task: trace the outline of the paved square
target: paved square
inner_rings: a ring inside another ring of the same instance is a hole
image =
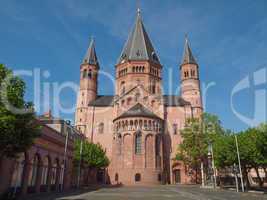
[[[89,192],[84,192],[80,194],[71,194],[64,196],[59,196],[55,195],[31,198],[31,200],[35,199],[42,200],[40,199],[49,200],[133,200],[137,199],[148,200],[206,200],[261,200],[267,200],[267,195],[247,193],[237,193],[233,191],[219,190],[204,189],[200,189],[199,186],[146,186],[144,187],[130,187],[108,188],[104,188]]]

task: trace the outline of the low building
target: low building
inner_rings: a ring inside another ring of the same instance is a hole
[[[41,125],[41,133],[40,137],[36,138],[32,147],[26,152],[19,154],[17,159],[5,159],[1,160],[0,173],[0,194],[8,191],[15,194],[21,194],[45,192],[68,189],[75,183],[73,173],[74,141],[75,137],[81,137],[81,134],[67,121],[59,119],[53,118],[50,112],[42,116],[37,119],[36,122]],[[64,161],[65,160],[66,167],[64,170]],[[67,159],[64,159],[65,154]],[[66,148],[66,155],[65,153],[65,146]]]

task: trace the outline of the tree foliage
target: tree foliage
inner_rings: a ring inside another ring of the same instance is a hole
[[[239,147],[240,159],[243,172],[248,184],[248,173],[251,169],[255,169],[257,174],[260,186],[263,186],[263,181],[259,175],[259,168],[264,169],[267,175],[267,124],[262,124],[257,127],[247,129],[238,133],[234,133],[228,130],[224,130],[218,117],[212,114],[204,113],[200,119],[188,119],[183,130],[180,132],[183,139],[181,144],[179,145],[176,157],[177,160],[181,160],[186,164],[192,168],[199,168],[201,162],[207,158],[207,153],[208,143],[212,143],[213,147],[215,165],[218,170],[230,167],[238,163],[237,151],[236,146],[235,135],[237,138]]]
[[[223,129],[217,116],[206,113],[204,113],[200,119],[191,118],[186,121],[185,128],[181,131],[181,135],[183,139],[181,144],[179,145],[178,150],[176,157],[177,160],[181,160],[191,167],[195,168],[200,166],[200,162],[204,160],[207,156],[208,144],[214,140],[215,140],[217,134],[223,134]]]
[[[100,144],[97,144],[91,143],[87,141],[83,141],[82,140],[83,144],[81,142],[81,140],[77,140],[75,143],[74,161],[76,164],[81,161],[79,160],[81,159],[82,164],[88,167],[93,168],[99,168],[106,167],[108,166],[110,161],[106,155],[106,153]],[[82,154],[80,154],[81,147],[81,143],[82,144]]]
[[[33,106],[31,102],[26,102],[24,99],[25,90],[26,86],[23,80],[18,77],[13,75],[12,71],[6,68],[4,65],[0,64],[0,87],[1,85],[0,94],[0,153],[0,159],[2,156],[11,157],[15,157],[18,153],[26,151],[33,143],[34,139],[39,135],[39,128],[35,122],[35,114],[33,110]],[[18,110],[27,112],[18,112]]]
[[[222,135],[218,136],[214,141],[214,157],[216,165],[219,169],[229,167],[233,165],[234,163],[238,163],[237,151],[236,147],[235,136],[236,135],[238,142],[240,156],[240,160],[243,172],[242,172],[247,180],[248,176],[248,172],[252,169],[255,169],[259,181],[259,185],[262,186],[263,182],[259,175],[259,167],[266,170],[267,164],[267,146],[266,148],[267,142],[267,124],[261,124],[260,126],[252,128],[242,131],[238,133],[229,133]],[[246,184],[249,184],[248,179]]]

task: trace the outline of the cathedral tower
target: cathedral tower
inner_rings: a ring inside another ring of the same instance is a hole
[[[185,43],[183,57],[180,67],[181,93],[181,97],[187,101],[191,103],[193,116],[196,117],[200,116],[202,112],[203,107],[202,106],[201,92],[200,85],[199,72],[199,68],[198,64],[195,59],[190,48],[189,41],[187,37],[186,36]]]
[[[91,39],[91,42],[80,67],[80,88],[77,100],[76,112],[75,123],[79,130],[83,132],[85,131],[86,125],[86,120],[87,114],[88,104],[93,101],[97,98],[98,81],[98,77],[99,65],[95,49],[95,43],[93,39]]]
[[[161,75],[162,67],[159,60],[143,24],[140,9],[138,9],[136,21],[133,29],[129,36],[127,41],[119,58],[116,67],[116,95],[121,96],[126,92],[130,90],[137,85],[141,85],[152,95],[161,95]]]
[[[162,118],[163,109],[161,83],[161,75],[162,67],[144,26],[142,21],[140,9],[138,9],[137,15],[134,27],[129,36],[116,65],[116,98],[114,102],[115,115],[113,120],[114,130],[112,152],[112,163],[110,169],[111,176],[117,183],[120,182],[127,185],[140,184],[160,184],[162,180],[163,170],[163,116]]]

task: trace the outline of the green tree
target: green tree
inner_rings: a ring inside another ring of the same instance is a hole
[[[26,151],[33,143],[35,138],[39,135],[39,127],[35,122],[35,115],[32,103],[24,101],[25,87],[25,82],[18,77],[13,75],[12,71],[6,68],[4,65],[0,64],[0,95],[1,99],[0,100],[0,159],[5,156],[6,157],[15,157],[18,153]]]
[[[259,182],[259,186],[262,187],[264,183],[259,174],[259,168],[263,168],[266,172],[267,154],[266,148],[267,142],[266,126],[262,125],[254,128],[250,128],[244,131],[237,133],[227,132],[224,134],[217,135],[214,139],[214,155],[215,163],[218,169],[222,169],[224,168],[231,167],[234,163],[238,163],[236,144],[235,139],[235,135],[237,136],[239,148],[241,167],[242,165],[242,172],[246,182],[247,187],[250,186],[248,178],[248,174],[251,169],[255,169]]]
[[[214,142],[217,136],[215,135],[223,135],[224,131],[219,120],[217,116],[208,113],[204,113],[200,119],[191,118],[186,121],[185,128],[181,131],[181,135],[183,139],[181,144],[178,147],[178,151],[176,155],[176,160],[181,160],[188,166],[196,171],[196,174],[198,174],[200,167],[201,162],[205,162],[207,156],[208,146],[210,142]]]
[[[107,156],[106,157],[106,153],[100,144],[97,144],[91,143],[87,141],[83,141],[82,155],[80,155],[81,143],[80,139],[79,141],[78,139],[75,143],[74,162],[77,164],[82,158],[82,164],[90,168],[96,168],[98,169],[103,167],[107,167],[109,164],[109,160]]]

